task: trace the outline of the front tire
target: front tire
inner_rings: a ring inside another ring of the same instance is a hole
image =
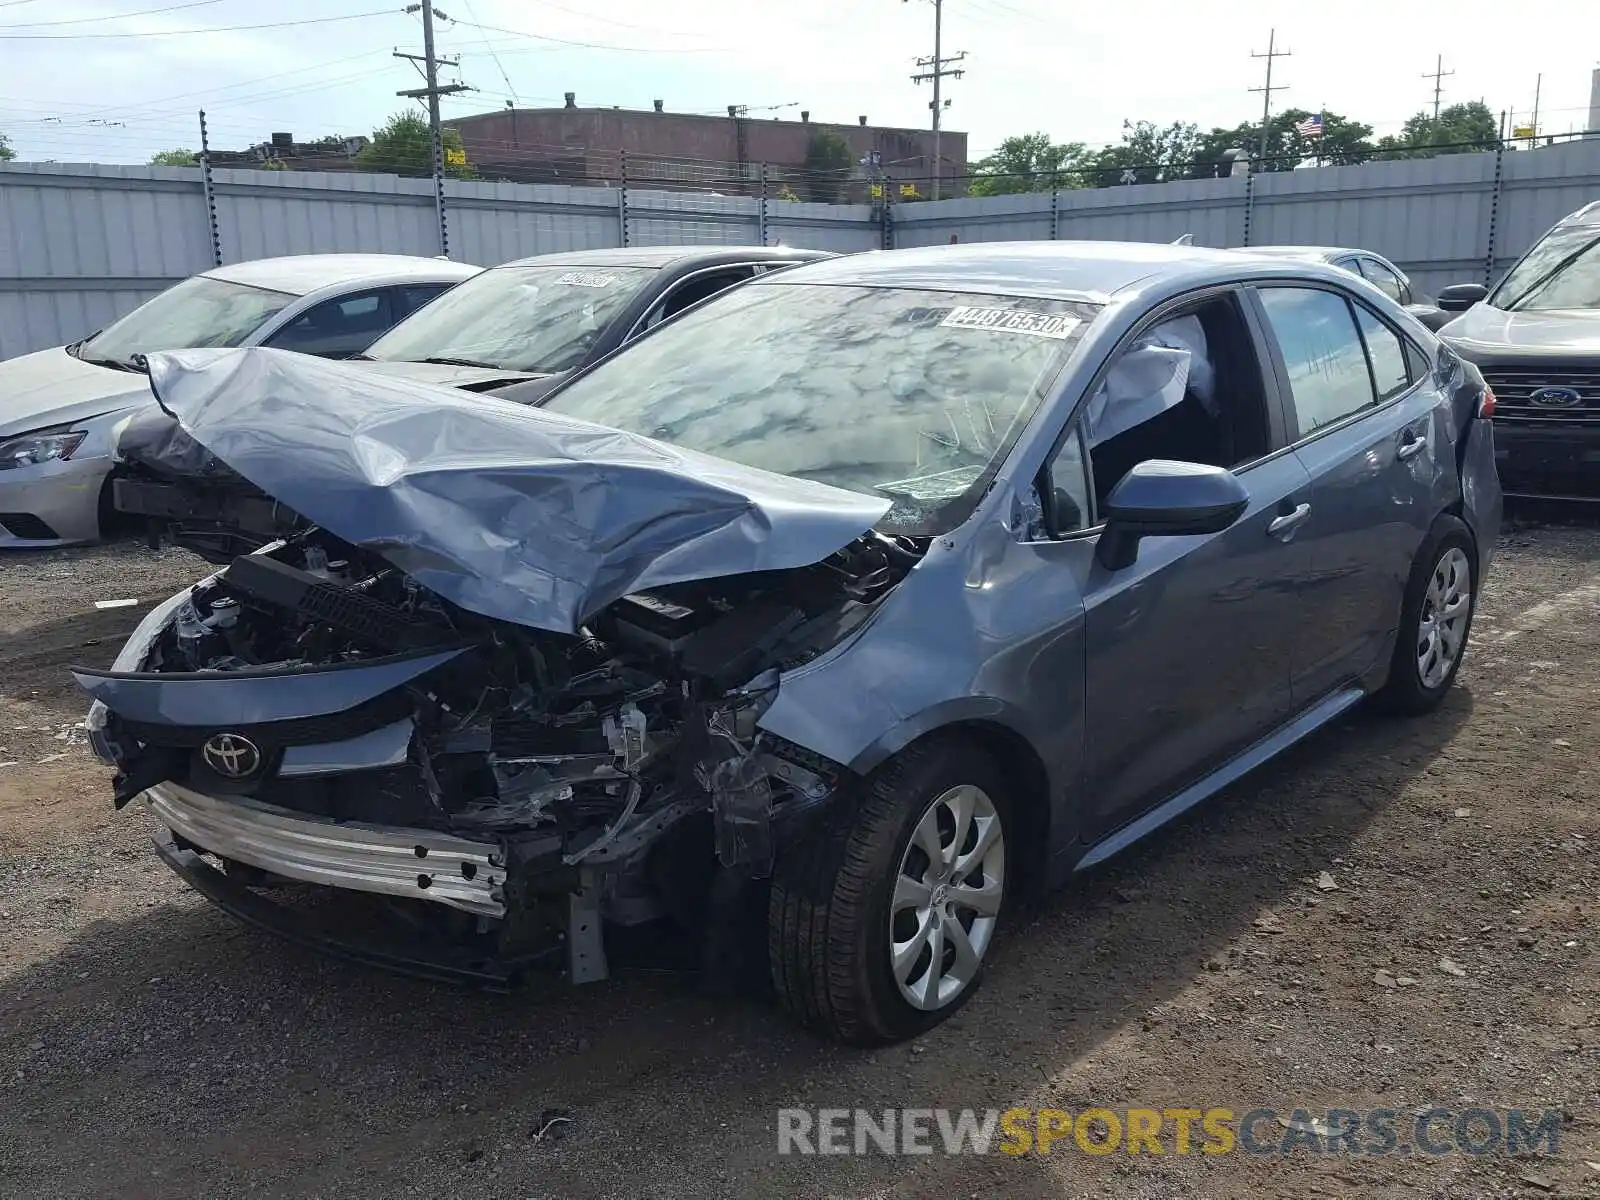
[[[1466,650],[1477,597],[1478,582],[1476,549],[1469,529],[1457,517],[1441,515],[1416,558],[1406,592],[1388,679],[1373,701],[1381,708],[1397,714],[1418,715],[1436,709],[1455,680]]]
[[[1006,898],[1010,804],[1002,771],[986,753],[966,740],[950,739],[916,744],[872,774],[848,809],[784,853],[773,881],[768,912],[769,957],[775,994],[800,1023],[850,1044],[881,1044],[913,1036],[947,1019],[977,990]]]

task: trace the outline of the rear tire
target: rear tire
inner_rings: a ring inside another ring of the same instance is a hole
[[[997,931],[1007,887],[1007,844],[1011,808],[1002,771],[986,753],[965,739],[935,740],[913,745],[864,780],[857,796],[832,819],[783,853],[774,876],[768,911],[769,960],[776,998],[798,1022],[841,1041],[862,1045],[881,1044],[913,1036],[943,1021],[962,1006],[980,985],[984,961]]]
[[[1403,603],[1401,618],[1387,682],[1372,698],[1377,708],[1400,715],[1419,715],[1437,708],[1453,683],[1465,654],[1478,592],[1478,557],[1470,529],[1453,515],[1440,515],[1414,562]]]

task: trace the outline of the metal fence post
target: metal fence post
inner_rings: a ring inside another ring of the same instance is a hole
[[[880,215],[880,245],[883,250],[895,249],[895,240],[892,211],[892,203],[893,181],[889,176],[883,176],[881,184],[883,191]]]
[[[1251,244],[1251,228],[1253,219],[1255,170],[1247,170],[1245,177],[1245,199],[1243,233],[1243,246],[1248,248]]]
[[[619,151],[620,172],[619,203],[618,209],[620,246],[626,248],[629,244],[627,189],[627,174],[626,151]]]
[[[201,143],[200,164],[203,195],[207,210],[213,262],[214,267],[224,265],[217,208],[209,154],[209,144],[205,110],[198,110]]]
[[[758,216],[758,222],[759,244],[764,247],[768,245],[768,169],[767,164],[763,162],[760,166],[760,186]]]
[[[1050,240],[1059,240],[1059,188],[1052,187],[1050,197]]]
[[[1494,174],[1488,219],[1487,244],[1484,267],[1484,286],[1491,287],[1497,254],[1498,223],[1498,209],[1502,192],[1504,143],[1497,143],[1495,153]]]

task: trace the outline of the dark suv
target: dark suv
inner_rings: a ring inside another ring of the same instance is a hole
[[[1462,284],[1441,291],[1440,307],[1471,306],[1440,331],[1440,336],[1479,368],[1495,395],[1496,464],[1508,495],[1569,496],[1600,500],[1600,201],[1592,202],[1558,223],[1525,254],[1491,293],[1480,285]]]

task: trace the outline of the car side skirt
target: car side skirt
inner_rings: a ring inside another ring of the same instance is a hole
[[[1332,693],[1206,776],[1090,847],[1074,866],[1074,871],[1081,871],[1107,860],[1269,760],[1359,703],[1367,693],[1362,688],[1351,686]]]

